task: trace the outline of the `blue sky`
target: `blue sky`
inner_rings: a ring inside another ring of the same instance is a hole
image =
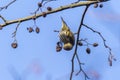
[[[84,7],[79,7],[77,8],[71,9],[48,15],[47,16],[46,18],[41,17],[36,20],[37,25],[40,29],[40,33],[36,34],[35,32],[31,33],[28,32],[26,28],[29,27],[33,26],[34,24],[33,20],[21,23],[18,29],[17,35],[18,47],[17,49],[12,49],[11,44],[13,41],[12,34],[14,31],[17,24],[14,24],[7,26],[0,31],[0,64],[0,80],[54,80],[69,80],[69,74],[71,70],[71,58],[74,51],[74,48],[73,50],[69,52],[64,50],[58,53],[55,51],[56,43],[59,39],[57,33],[53,32],[53,30],[59,30],[61,27],[61,21],[60,16],[62,16],[69,26],[73,32],[76,32],[80,22],[81,15],[84,9]],[[95,74],[90,74],[95,72],[97,76],[98,74],[99,80],[115,80],[119,78],[120,66],[120,56],[119,52],[120,48],[120,31],[119,33],[120,27],[120,22],[119,24],[120,18],[120,10],[118,10],[120,1],[116,1],[119,3],[114,2],[114,0],[104,3],[104,8],[93,8],[93,6],[90,7],[85,18],[85,24],[102,33],[102,35],[106,38],[107,42],[107,43],[112,49],[113,54],[114,54],[117,59],[117,61],[113,63],[113,65],[111,68],[108,64],[107,58],[108,56],[108,50],[104,48],[101,38],[96,34],[85,28],[82,29],[81,37],[84,38],[88,38],[88,41],[92,43],[94,42],[98,42],[99,46],[95,48],[91,48],[92,52],[89,56],[85,52],[86,47],[80,47],[78,52],[80,57],[81,61],[85,63],[83,67],[88,74],[91,78],[91,80],[95,80]],[[11,20],[24,17],[30,15],[30,13],[35,11],[37,7],[37,3],[41,0],[36,0],[32,1],[28,0],[18,0],[6,10],[1,11],[0,14],[6,18],[7,20]],[[75,1],[77,0],[67,0],[61,1],[63,0],[59,0],[47,4],[44,8],[45,10],[45,7],[50,6],[53,8],[70,3]],[[2,6],[12,0],[1,0],[0,6]],[[74,80],[79,79],[84,77],[77,76]],[[76,71],[78,70],[78,66],[76,63]],[[3,23],[1,19],[0,18],[0,23]]]

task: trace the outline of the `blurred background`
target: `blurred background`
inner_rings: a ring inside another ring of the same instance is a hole
[[[34,21],[32,20],[21,23],[18,29],[16,37],[17,39],[18,44],[18,48],[14,49],[11,47],[11,43],[15,40],[12,37],[12,33],[14,32],[17,25],[18,24],[14,24],[7,26],[0,31],[0,80],[69,80],[69,78],[71,70],[71,59],[74,52],[74,48],[72,51],[67,51],[63,50],[60,52],[56,52],[56,44],[58,40],[59,42],[58,33],[53,32],[55,31],[53,30],[60,30],[61,26],[61,21],[60,17],[62,16],[70,28],[73,32],[76,32],[80,23],[81,17],[82,14],[85,8],[84,5],[83,7],[79,7],[66,10],[52,14],[48,15],[45,18],[41,17],[36,20],[36,24],[40,29],[40,33],[38,34],[34,33],[36,32],[29,33],[26,27],[30,27],[34,26]],[[90,46],[91,50],[91,54],[88,55],[85,51],[86,47],[87,46],[80,47],[78,48],[78,52],[79,58],[82,60],[80,61],[86,64],[82,66],[90,78],[90,80],[116,80],[119,78],[120,66],[120,56],[119,52],[120,48],[120,10],[118,9],[120,5],[119,6],[120,1],[118,0],[117,3],[113,0],[103,3],[103,8],[94,8],[92,4],[87,13],[85,18],[84,23],[95,30],[101,32],[101,33],[104,37],[106,40],[107,45],[111,46],[112,52],[117,60],[118,61],[114,62],[112,67],[109,66],[108,59],[109,51],[103,46],[103,42],[99,35],[95,33],[84,27],[82,28],[80,37],[84,39],[87,38],[88,42],[92,43],[96,42],[99,43],[99,46],[95,48]],[[8,20],[12,20],[25,17],[31,15],[30,13],[34,12],[37,8],[37,3],[41,1],[39,0],[18,0],[10,6],[5,10],[1,10],[0,15],[1,15]],[[69,4],[76,1],[77,0],[56,0],[58,1],[53,1],[46,4],[43,8],[43,10],[46,10],[46,7],[50,6],[54,9],[60,6]],[[10,0],[1,0],[0,3],[0,7],[2,7],[12,1]],[[82,79],[84,80],[84,78],[83,74],[78,75],[80,76],[74,76],[74,80]],[[77,61],[75,64],[75,74],[79,69],[79,67]],[[4,23],[3,22],[0,18],[0,24]]]

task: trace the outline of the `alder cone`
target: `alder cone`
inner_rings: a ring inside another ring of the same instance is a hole
[[[18,44],[17,43],[13,43],[11,44],[12,48],[17,48],[18,46]]]
[[[40,31],[39,27],[36,27],[36,33],[39,33]]]
[[[90,48],[86,48],[87,55],[88,54],[92,53],[91,52]]]
[[[93,46],[93,47],[97,47],[98,45],[98,43],[94,43]]]
[[[98,7],[98,3],[95,3],[94,6],[94,8],[97,8]]]
[[[56,46],[56,52],[60,52],[62,49],[62,47],[58,46]]]
[[[39,2],[38,5],[40,7],[42,7],[42,3]]]
[[[102,8],[103,6],[103,4],[100,4],[99,7]]]
[[[34,31],[32,27],[30,27],[26,29],[30,32],[28,33],[30,33]]]
[[[48,12],[49,11],[52,11],[52,8],[51,7],[47,7]]]
[[[78,45],[81,46],[83,46],[83,43],[80,41],[78,41]]]

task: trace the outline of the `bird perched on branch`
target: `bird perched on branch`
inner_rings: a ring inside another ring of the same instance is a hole
[[[67,25],[65,21],[64,21],[62,17],[61,18],[62,22],[62,26],[60,31],[59,34],[60,41],[64,44],[63,46],[64,50],[71,50],[73,47],[75,43],[75,38],[73,33]]]

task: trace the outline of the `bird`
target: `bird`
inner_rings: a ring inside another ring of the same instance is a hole
[[[62,26],[60,31],[59,32],[60,43],[61,42],[64,44],[63,47],[65,50],[71,50],[73,47],[75,43],[75,38],[73,33],[68,26],[62,17],[61,18],[62,22]]]

